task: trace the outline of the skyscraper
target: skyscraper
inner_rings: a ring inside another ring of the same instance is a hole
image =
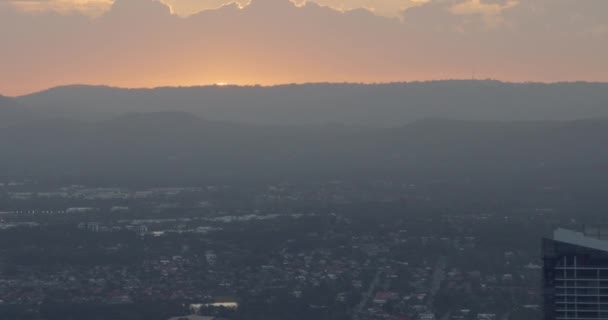
[[[543,238],[543,254],[544,320],[581,320],[608,319],[608,231],[600,228],[588,229],[582,232],[578,232],[562,229],[555,230],[552,238]]]

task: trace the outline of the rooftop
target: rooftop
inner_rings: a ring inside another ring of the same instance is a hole
[[[608,253],[608,240],[604,240],[600,237],[596,237],[584,232],[573,231],[561,228],[559,228],[554,231],[553,236],[553,240],[566,243],[598,250],[607,251]]]

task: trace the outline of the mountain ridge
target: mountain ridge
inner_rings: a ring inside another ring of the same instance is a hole
[[[18,102],[44,116],[63,117],[81,120],[105,120],[124,113],[137,112],[179,111],[191,113],[212,121],[244,123],[266,125],[300,125],[334,123],[380,127],[397,127],[414,121],[432,117],[455,119],[493,121],[573,120],[608,116],[608,83],[575,82],[567,83],[508,83],[490,80],[447,80],[443,81],[376,84],[351,84],[327,83],[268,86],[226,86],[162,87],[150,89],[123,89],[104,86],[66,86],[16,98]]]
[[[4,151],[0,164],[6,176],[22,176],[42,178],[53,176],[87,177],[94,176],[109,179],[150,179],[163,181],[171,179],[250,179],[276,177],[305,177],[331,178],[339,176],[423,175],[430,178],[447,174],[480,177],[488,175],[504,176],[509,172],[521,172],[531,176],[545,171],[557,176],[565,171],[584,172],[608,166],[608,152],[604,147],[608,141],[608,119],[595,119],[561,122],[489,122],[450,120],[427,120],[396,128],[370,128],[359,130],[350,130],[339,127],[320,130],[316,126],[278,127],[207,121],[188,114],[156,113],[123,116],[101,122],[53,121],[20,127],[0,128],[0,148]]]
[[[29,122],[38,120],[39,119],[35,112],[33,112],[20,104],[12,98],[0,95],[0,127],[14,126]]]

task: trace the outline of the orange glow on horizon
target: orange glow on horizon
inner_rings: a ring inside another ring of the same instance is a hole
[[[14,9],[10,1],[0,3],[0,34],[3,44],[0,60],[0,94],[16,96],[71,84],[104,85],[127,88],[147,88],[169,86],[270,86],[284,84],[319,83],[382,83],[452,79],[497,79],[510,82],[608,81],[608,65],[604,62],[608,52],[608,11],[600,10],[603,5],[575,6],[555,5],[555,0],[538,0],[540,4],[533,5],[522,0],[498,1],[462,0],[457,7],[452,1],[404,0],[309,0],[333,7],[313,5],[296,6],[305,0],[255,0],[247,7],[229,6],[195,15],[179,17],[160,2],[198,6],[199,0],[30,0],[27,4],[57,7],[54,13],[33,14]],[[405,11],[402,20],[373,14],[364,10],[349,12],[332,9],[342,2],[349,5],[385,7],[400,2],[419,6]],[[106,5],[112,3],[110,11],[96,18],[87,18],[58,4],[80,3],[85,9],[89,4]],[[565,26],[561,18],[575,14],[581,17]],[[230,0],[209,0],[208,5],[222,4]],[[64,9],[74,14],[56,14]],[[540,17],[539,5],[546,8]]]

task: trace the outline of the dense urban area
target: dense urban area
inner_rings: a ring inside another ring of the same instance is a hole
[[[163,319],[196,315],[204,319],[267,319],[514,320],[539,319],[541,311],[541,276],[540,239],[555,226],[576,226],[583,222],[570,218],[575,211],[558,185],[499,191],[467,181],[337,181],[255,184],[244,183],[173,187],[59,185],[26,180],[2,182],[0,197],[0,319]],[[477,190],[478,198],[462,196]]]

